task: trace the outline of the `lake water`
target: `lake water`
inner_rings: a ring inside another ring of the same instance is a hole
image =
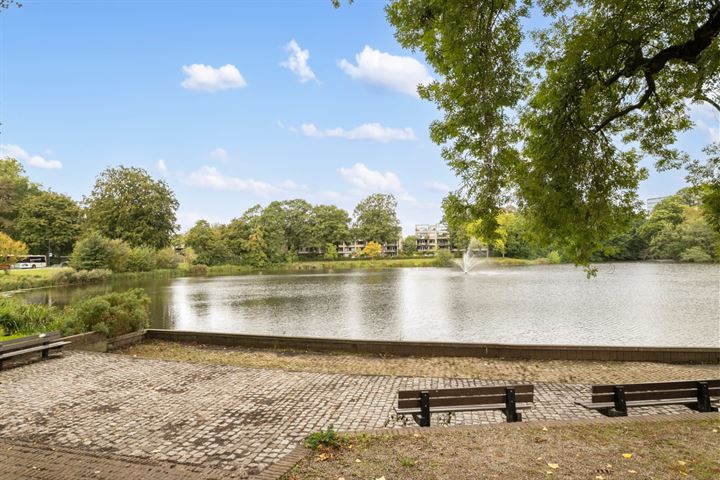
[[[367,339],[447,341],[489,343],[720,347],[720,267],[716,265],[649,263],[600,264],[597,278],[587,279],[582,269],[564,265],[552,266],[478,268],[465,275],[459,269],[421,268],[402,268],[374,271],[353,271],[340,273],[276,274],[197,278],[156,278],[100,286],[39,290],[22,294],[28,301],[62,305],[77,297],[137,286],[145,287],[152,298],[152,326],[158,328],[256,334]]]

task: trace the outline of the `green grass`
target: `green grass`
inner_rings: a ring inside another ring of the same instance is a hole
[[[47,268],[32,269],[16,270],[10,270],[6,272],[0,272],[0,292],[31,288],[44,287],[52,285],[52,279],[54,275],[66,269],[53,267]]]

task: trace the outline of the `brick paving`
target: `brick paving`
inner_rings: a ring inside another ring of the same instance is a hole
[[[203,468],[220,478],[242,478],[259,473],[288,454],[308,434],[333,424],[337,430],[352,431],[382,428],[391,417],[397,390],[407,388],[436,388],[507,383],[488,380],[401,377],[288,371],[209,364],[133,358],[129,356],[84,352],[66,352],[64,357],[0,372],[0,450],[8,442],[26,442],[27,454],[31,456],[29,443],[40,444],[39,448],[63,449],[59,454],[68,465],[67,472],[78,470],[78,475],[43,477],[35,469],[29,478],[94,478],[75,465],[84,462],[71,456],[95,455],[108,459],[109,465],[128,463],[130,469],[155,468],[159,473],[146,478],[163,478],[176,468],[177,478],[206,478]],[[526,421],[583,418],[598,418],[600,414],[575,405],[574,400],[589,398],[588,385],[541,382],[533,382],[536,386],[536,401],[533,409],[523,412]],[[452,425],[504,422],[499,412],[459,413],[449,421]],[[660,408],[635,408],[630,415],[688,412],[684,407],[669,406]]]

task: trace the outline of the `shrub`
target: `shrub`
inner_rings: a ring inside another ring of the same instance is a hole
[[[109,240],[108,266],[113,272],[120,273],[128,271],[128,263],[132,254],[132,248],[124,241],[119,239]]]
[[[86,331],[96,331],[112,337],[147,328],[149,321],[150,312],[149,308],[150,299],[143,289],[132,289],[122,293],[112,293],[87,299],[73,305],[68,319],[64,333],[78,333]]]
[[[338,257],[337,247],[333,244],[331,243],[327,243],[325,249],[324,256],[323,254],[324,259],[329,260],[336,260]]]
[[[453,265],[453,257],[452,253],[448,250],[443,249],[439,250],[435,253],[435,257],[433,261],[433,265],[440,267],[445,267]]]
[[[561,257],[559,253],[554,250],[549,253],[547,257],[549,265],[550,264],[560,264],[561,262]]]
[[[155,268],[160,269],[173,269],[177,268],[179,264],[181,259],[173,247],[169,247],[157,251],[155,254]]]
[[[304,442],[306,447],[316,451],[320,447],[336,449],[340,447],[344,439],[338,435],[332,424],[328,426],[327,430],[321,430],[308,436]]]
[[[136,247],[131,249],[127,260],[126,267],[127,271],[134,272],[145,272],[153,270],[155,268],[156,258],[155,251],[148,247]]]
[[[112,275],[112,271],[107,269],[95,269],[87,272],[87,277],[86,275],[87,282],[92,283],[97,283],[105,281],[109,279]]]
[[[73,278],[75,273],[76,273],[75,269],[71,268],[67,268],[54,273],[51,278],[51,283],[54,285],[64,285],[74,283]]]
[[[22,334],[30,334],[41,331],[49,331],[58,327],[62,319],[62,312],[54,307],[44,305],[26,304],[11,298],[0,298],[0,326],[1,334],[7,335]]]
[[[687,249],[683,251],[680,255],[680,261],[685,262],[705,263],[713,261],[711,257],[702,247],[696,246]]]
[[[112,276],[112,272],[107,269],[96,269],[88,271],[85,270],[77,271],[71,268],[67,268],[57,272],[51,277],[51,283],[54,285],[64,285],[90,283],[98,283],[107,280]]]
[[[111,249],[110,240],[96,232],[90,232],[77,241],[70,258],[70,266],[77,270],[88,270],[102,268],[110,268]]]
[[[206,276],[208,273],[208,269],[207,265],[201,264],[194,264],[196,265],[191,265],[189,270],[189,274],[193,276]]]

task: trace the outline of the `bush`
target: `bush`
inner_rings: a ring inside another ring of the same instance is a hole
[[[325,249],[324,256],[323,254],[324,259],[329,260],[335,260],[338,258],[339,254],[338,254],[336,245],[335,245],[331,243],[327,243]]]
[[[173,269],[177,268],[179,264],[181,259],[173,247],[169,247],[157,251],[155,254],[155,268],[160,269]]]
[[[433,261],[433,265],[440,267],[447,267],[453,265],[453,260],[454,258],[452,254],[449,250],[441,249],[443,250],[439,250],[435,253],[435,257]]]
[[[96,269],[88,271],[85,270],[77,271],[71,268],[67,268],[57,272],[51,277],[51,283],[54,285],[64,285],[90,283],[98,283],[109,279],[112,275],[112,271],[105,269]]]
[[[155,268],[156,258],[156,251],[148,247],[136,247],[131,249],[130,248],[130,253],[127,259],[126,266],[127,271],[132,272],[145,272],[153,270]]]
[[[554,250],[549,253],[547,257],[549,265],[550,264],[560,264],[561,262],[561,257],[559,253]]]
[[[150,312],[150,299],[143,289],[134,289],[121,293],[112,293],[87,299],[73,305],[63,333],[69,334],[90,331],[96,331],[112,337],[147,328],[149,324]]]
[[[96,232],[90,232],[80,239],[76,243],[70,258],[70,266],[77,270],[88,270],[102,268],[110,268],[111,249],[110,240]]]
[[[58,327],[62,319],[62,312],[56,308],[45,305],[26,304],[11,298],[0,298],[0,335],[31,334],[37,332],[53,330]]]
[[[344,440],[334,429],[332,424],[328,426],[327,430],[321,430],[308,436],[305,441],[305,447],[315,450],[321,447],[335,449],[339,448]]]
[[[109,240],[108,266],[113,272],[120,273],[128,271],[128,263],[132,253],[132,248],[124,241],[119,239]]]
[[[196,265],[191,265],[188,273],[192,276],[206,276],[208,273],[208,269],[207,265],[201,264],[194,264]]]
[[[686,249],[680,255],[680,261],[684,262],[705,263],[713,261],[711,257],[702,247],[697,246]]]

